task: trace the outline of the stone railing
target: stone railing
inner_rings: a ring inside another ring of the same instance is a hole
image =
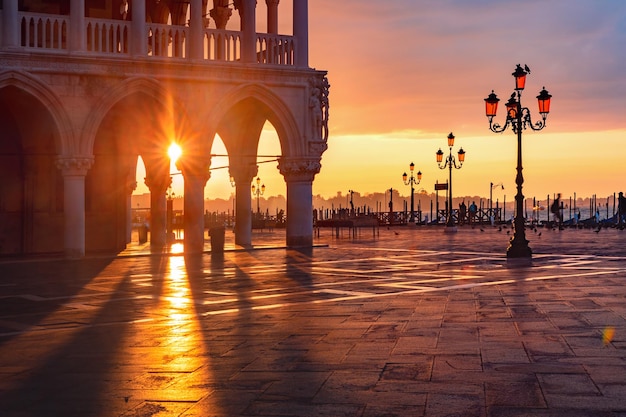
[[[71,16],[22,12],[18,12],[19,23],[16,27],[19,47],[38,53],[70,53],[69,39],[71,35]],[[132,53],[133,36],[132,22],[119,20],[84,18],[84,42],[79,42],[86,50],[77,52],[102,56],[130,57]],[[146,27],[147,57],[154,57],[190,60],[190,42],[191,30],[187,26],[147,23]],[[212,29],[202,29],[203,59],[209,61],[240,62],[242,55],[242,32],[236,31]],[[257,64],[291,66],[295,65],[296,41],[293,36],[259,33],[255,37]]]
[[[45,49],[49,51],[59,51],[67,49],[67,42],[69,30],[69,17],[65,16],[44,14],[39,14],[23,12],[19,13],[20,47],[29,48]]]
[[[267,64],[294,65],[295,42],[295,38],[288,36],[268,34],[257,34],[257,55],[259,63]]]
[[[129,54],[129,46],[130,26],[129,22],[124,21],[86,18],[86,45],[87,51],[96,53],[109,54]]]

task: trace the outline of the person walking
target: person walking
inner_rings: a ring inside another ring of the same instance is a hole
[[[561,203],[560,199],[562,194],[558,193],[552,204],[550,209],[553,215],[555,221],[559,228],[560,229],[562,229],[562,222],[561,207]]]

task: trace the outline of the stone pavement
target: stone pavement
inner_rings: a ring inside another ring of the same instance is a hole
[[[92,257],[79,261],[45,260],[0,262],[0,416],[36,416],[333,416],[626,416],[626,230],[527,231],[535,255],[531,266],[507,264],[505,253],[509,229],[461,227],[457,233],[445,233],[438,227],[380,229],[378,237],[365,229],[354,239],[347,233],[337,239],[330,230],[322,230],[314,248],[301,251],[284,249],[284,232],[253,233],[254,249],[235,248],[228,232],[225,254],[149,256],[146,246],[135,245],[116,258]]]

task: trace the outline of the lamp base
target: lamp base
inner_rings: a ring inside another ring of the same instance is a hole
[[[532,258],[532,250],[528,245],[528,241],[524,239],[522,240],[513,238],[510,242],[509,246],[507,249],[507,258]]]

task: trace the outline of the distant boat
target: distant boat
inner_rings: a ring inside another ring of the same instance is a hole
[[[541,211],[545,210],[545,207],[541,206],[534,206],[533,209],[533,211]]]

